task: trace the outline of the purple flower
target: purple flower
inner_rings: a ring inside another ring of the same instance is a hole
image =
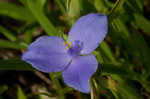
[[[79,18],[73,26],[69,33],[69,43],[65,42],[62,38],[55,36],[43,36],[39,38],[30,45],[27,51],[23,54],[22,59],[23,60],[29,63],[34,67],[39,70],[43,72],[48,72],[46,73],[62,71],[64,82],[75,89],[85,93],[89,93],[90,91],[89,78],[96,72],[98,65],[98,63],[96,57],[92,55],[92,53],[99,45],[102,42],[106,35],[108,26],[107,25],[107,16],[105,15],[92,13]]]

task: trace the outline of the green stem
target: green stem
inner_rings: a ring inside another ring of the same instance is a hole
[[[58,82],[58,78],[57,80],[53,74],[50,74],[50,76],[52,80],[53,84],[55,84],[56,88],[56,91],[59,96],[59,99],[65,99],[65,96],[59,81]]]
[[[93,78],[91,78],[90,81],[91,95],[91,99],[95,99],[94,94],[94,89],[93,82]]]

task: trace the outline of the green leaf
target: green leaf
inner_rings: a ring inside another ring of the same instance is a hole
[[[47,0],[36,0],[38,7],[40,10],[43,10]],[[27,0],[18,0],[23,4],[24,4],[25,7],[27,7]]]
[[[102,64],[104,63],[104,61],[100,52],[101,51],[97,52],[99,51],[95,51],[92,53],[96,56],[99,63]]]
[[[95,0],[94,4],[97,10],[102,13],[108,13],[108,8],[107,8],[104,0]]]
[[[120,11],[121,7],[122,8],[125,1],[126,0],[116,0],[116,1],[109,14],[112,16],[113,16],[113,14],[119,11]]]
[[[26,0],[19,0],[22,4],[26,5]]]
[[[39,3],[35,0],[27,0],[27,3],[30,10],[36,19],[40,24],[46,32],[47,34],[52,36],[53,35],[60,35],[57,33],[59,33],[48,18],[46,16],[43,11],[39,9],[38,4]]]
[[[150,21],[146,19],[143,15],[135,13],[134,15],[135,21],[138,27],[148,34],[149,36],[150,34]]]
[[[12,42],[5,40],[1,40],[0,38],[0,48],[9,48],[19,50],[28,48],[27,47],[27,45],[23,42]]]
[[[6,29],[4,27],[0,26],[0,33],[1,33],[7,38],[11,41],[16,41],[17,39],[15,36]]]
[[[131,72],[132,71],[128,69],[130,68],[126,68],[127,64],[118,65],[110,64],[102,64],[102,66],[100,68],[102,72],[102,74],[116,74],[122,76],[129,77],[130,79],[130,75],[134,74]]]
[[[133,51],[137,51],[137,56],[135,57],[139,58],[139,60],[143,62],[145,69],[147,72],[148,73],[149,73],[150,67],[150,60],[149,55],[150,57],[150,51],[149,53],[150,49],[148,45],[147,44],[147,43],[142,36],[139,31],[138,32],[136,28],[135,27],[137,26],[134,25],[132,38],[133,38],[130,46],[134,46],[132,47],[137,48],[132,50]]]
[[[62,13],[65,14],[66,13],[65,4],[64,5],[63,0],[55,0],[55,1],[59,7]]]
[[[79,17],[80,13],[80,1],[78,0],[71,0],[69,6],[69,10],[68,8],[69,12],[68,10],[68,16],[71,18],[75,18]]]
[[[116,19],[115,18],[114,23],[116,26],[117,27],[116,30],[117,31],[121,33],[123,34],[120,34],[121,37],[127,40],[130,39],[130,33],[127,27],[123,21],[120,20],[122,19]]]
[[[79,0],[81,5],[81,13],[82,15],[85,14],[93,12],[97,12],[97,11],[94,5],[91,3],[94,3],[89,1],[91,0]]]
[[[104,41],[100,44],[100,48],[102,52],[101,53],[103,52],[105,55],[111,62],[116,63],[117,63],[117,62],[110,48],[109,49],[109,45]]]
[[[137,5],[139,9],[143,12],[144,8],[143,10],[144,5],[144,1],[142,0],[135,0]]]
[[[38,6],[42,11],[44,7],[44,5],[45,5],[47,0],[36,0]]]
[[[35,33],[36,28],[32,28],[34,29],[27,30],[25,33],[25,40],[27,44],[30,44],[32,40],[33,36],[34,31]]]
[[[22,89],[19,87],[18,86],[17,98],[18,99],[27,99],[27,98],[24,93]]]
[[[33,69],[31,65],[27,63],[17,59],[11,59],[7,60],[0,60],[0,70],[24,70],[22,71],[26,70],[24,71],[29,70],[36,70],[34,69]]]
[[[133,0],[135,1],[131,0],[127,0],[126,2],[128,6],[131,10],[133,13],[138,12],[138,13],[142,13],[143,10],[142,5],[143,7],[142,2],[143,4],[145,3],[138,0]],[[139,6],[139,4],[140,4],[140,5]]]
[[[1,95],[6,91],[8,90],[8,86],[7,85],[4,85],[0,86],[1,91],[0,89],[0,95]]]
[[[37,22],[32,22],[30,23],[26,23],[22,26],[19,28],[18,28],[17,32],[18,34],[22,34],[28,31],[29,29],[29,31],[35,28],[38,28],[39,26]]]
[[[35,20],[35,19],[32,15],[28,9],[24,8],[24,7],[9,3],[5,2],[0,2],[0,15],[8,16],[17,20],[26,21],[30,21],[30,22]]]
[[[136,88],[131,81],[120,77],[117,75],[111,75],[116,81],[117,79],[118,84],[114,87],[117,87],[118,93],[118,95],[119,93],[121,97],[119,98],[123,99],[127,98],[128,99],[143,99],[141,95],[140,94],[140,93]]]

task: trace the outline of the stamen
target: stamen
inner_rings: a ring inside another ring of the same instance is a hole
[[[71,46],[71,42],[70,44],[68,41],[66,42],[69,48],[70,47],[71,49],[72,44]]]
[[[70,44],[69,42],[68,45],[71,49],[72,45],[71,42]]]
[[[69,43],[65,41],[64,40],[63,45],[65,45],[67,50],[69,50],[69,47],[70,49],[72,45],[70,44],[72,43]]]
[[[70,47],[66,46],[66,49],[69,50],[69,48]]]
[[[64,40],[63,45],[66,45],[66,42]]]

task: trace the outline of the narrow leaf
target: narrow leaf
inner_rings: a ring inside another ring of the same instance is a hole
[[[123,98],[124,99],[124,98],[131,99],[143,99],[141,95],[140,94],[140,93],[133,84],[130,80],[124,79],[120,77],[117,75],[111,75],[116,81],[117,79],[118,85],[116,85],[118,92],[119,93],[120,91],[121,99]]]
[[[22,49],[26,49],[27,47],[27,45],[25,43],[21,42],[12,42],[5,40],[1,40],[0,38],[0,48],[9,48],[18,50]]]
[[[1,87],[0,85],[0,90],[1,88],[0,92],[0,96],[6,91],[8,90],[8,86],[6,85],[2,85]]]
[[[102,51],[108,58],[111,62],[116,63],[117,63],[117,62],[112,52],[107,43],[103,41],[100,45],[100,48]]]
[[[127,27],[124,23],[125,22],[121,21],[121,19],[116,19],[115,18],[114,23],[115,24],[117,28],[116,32],[117,31],[123,34],[119,35],[123,37],[122,38],[126,39],[126,40],[130,39],[130,33]]]
[[[18,88],[17,96],[18,98],[16,99],[27,99],[27,98],[24,93],[22,89],[19,87]]]
[[[39,9],[38,5],[36,0],[27,0],[27,3],[30,10],[36,19],[40,24],[46,32],[48,35],[58,35],[58,33],[59,33],[50,21],[45,15],[44,12]]]
[[[7,38],[11,41],[16,41],[17,39],[15,36],[6,29],[4,27],[0,26],[0,33],[1,33]]]
[[[8,60],[0,60],[0,70],[34,70],[31,65],[27,63],[17,59],[10,59]]]
[[[31,21],[29,22],[34,21],[34,18],[28,9],[24,8],[24,7],[9,3],[5,2],[0,2],[0,15],[8,16],[17,20],[26,21]]]
[[[80,14],[80,4],[79,0],[71,0],[69,6],[68,16],[71,18],[77,18]]]
[[[134,13],[136,14],[134,14],[135,21],[139,28],[141,29],[149,35],[150,35],[150,21],[143,16],[139,14]]]

